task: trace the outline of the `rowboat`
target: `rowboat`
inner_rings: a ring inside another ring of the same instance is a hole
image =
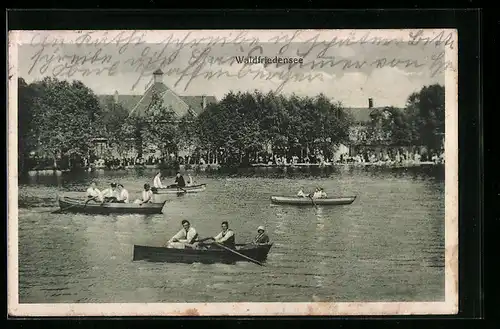
[[[229,264],[233,264],[239,261],[249,261],[249,260],[230,251],[218,248],[198,249],[184,248],[186,249],[178,249],[162,247],[134,245],[133,261],[143,260],[153,262],[181,263],[188,264],[196,263],[209,264],[220,263]],[[237,244],[235,251],[245,256],[260,262],[265,261],[273,243],[260,245],[246,244]]]
[[[312,199],[308,197],[300,197],[292,196],[294,197],[280,196],[271,196],[271,202],[277,204],[300,205],[306,205],[310,206],[315,204],[318,205],[347,205],[353,203],[357,196],[351,196],[328,198],[320,198]]]
[[[105,203],[103,204],[92,201],[86,203],[86,200],[67,197],[60,197],[58,201],[61,211],[95,214],[110,214],[114,213],[127,214],[161,214],[166,200],[158,203],[146,203],[142,204],[126,203]]]
[[[199,185],[186,186],[181,188],[179,187],[170,186],[162,188],[158,188],[152,189],[154,194],[173,194],[192,193],[196,193],[205,191],[206,187],[206,184],[197,184]]]

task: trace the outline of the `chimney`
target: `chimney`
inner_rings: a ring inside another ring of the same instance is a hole
[[[206,97],[204,94],[202,97],[202,101],[201,103],[202,109],[205,109],[207,105],[206,98]]]
[[[369,98],[368,101],[368,105],[370,106],[368,106],[370,109],[373,108],[373,98]]]
[[[114,96],[114,103],[117,104],[119,100],[119,95],[117,91],[115,91]]]
[[[157,69],[157,70],[153,72],[154,83],[162,83],[163,81],[163,71],[162,73],[161,69]]]

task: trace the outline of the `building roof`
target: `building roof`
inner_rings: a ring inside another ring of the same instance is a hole
[[[139,116],[144,116],[149,106],[152,102],[154,93],[157,93],[162,99],[164,107],[171,108],[175,112],[176,116],[180,118],[187,114],[190,110],[189,105],[162,82],[155,82],[147,89],[145,93],[136,105],[130,111],[130,115]]]
[[[142,95],[118,95],[118,103],[124,107],[126,109],[130,111],[133,107],[134,108],[139,101],[142,97]],[[114,95],[98,95],[99,100],[102,106],[106,106],[106,104],[115,102],[114,101]]]
[[[203,105],[202,107],[203,100],[203,96],[180,96],[180,97],[186,104],[190,106],[197,116],[198,115],[203,111]],[[218,100],[213,96],[205,96],[206,104],[208,105],[214,103]]]
[[[347,108],[347,109],[352,115],[354,119],[355,123],[367,123],[371,121],[371,117],[370,115],[373,111],[377,109],[378,108],[372,108],[364,107],[360,108],[359,107],[355,108]]]
[[[152,101],[153,92],[160,94],[163,99],[164,106],[172,108],[178,117],[182,117],[191,110],[193,115],[199,115],[203,110],[203,96],[179,96],[164,84],[160,82],[156,82],[146,91],[144,95],[116,95],[119,104],[129,111],[131,115],[143,115]],[[99,95],[98,98],[103,106],[110,102],[113,102],[115,95]],[[213,96],[205,96],[206,104],[216,103],[216,98]]]

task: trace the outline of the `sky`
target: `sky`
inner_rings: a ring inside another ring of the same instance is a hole
[[[182,42],[182,34],[177,33],[174,38],[165,34],[160,42],[146,38],[138,42],[101,42],[93,36],[87,38],[86,42],[77,42],[73,39],[58,39],[49,35],[42,37],[31,36],[30,42],[22,42],[18,49],[18,76],[30,82],[50,76],[68,80],[80,80],[98,94],[143,94],[152,80],[152,72],[160,67],[164,73],[163,82],[179,95],[214,95],[218,100],[230,91],[277,91],[287,94],[314,96],[321,93],[350,107],[367,107],[369,97],[374,100],[375,106],[404,106],[409,95],[427,85],[436,83],[445,84],[443,71],[438,69],[444,60],[441,56],[445,49],[445,45],[436,43],[419,46],[411,46],[406,42],[393,42],[384,45],[371,42],[359,42],[359,35],[354,36],[350,44],[340,44],[342,39],[322,38],[270,39],[252,38],[252,32],[241,39]],[[292,66],[272,64],[246,64],[235,61],[238,56],[246,57],[251,56],[294,58],[303,61]]]

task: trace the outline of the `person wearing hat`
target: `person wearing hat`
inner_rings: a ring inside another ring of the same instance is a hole
[[[256,244],[266,244],[270,241],[268,236],[265,232],[265,230],[263,226],[259,226],[257,229],[258,234],[254,239],[253,243]]]
[[[144,189],[142,192],[142,197],[141,199],[137,199],[133,202],[137,204],[149,203],[153,202],[153,196],[154,196],[150,186],[148,183],[144,184]]]
[[[117,184],[115,183],[111,183],[110,186],[111,187],[107,189],[102,192],[103,202],[117,202],[119,198],[119,195],[117,189]]]

